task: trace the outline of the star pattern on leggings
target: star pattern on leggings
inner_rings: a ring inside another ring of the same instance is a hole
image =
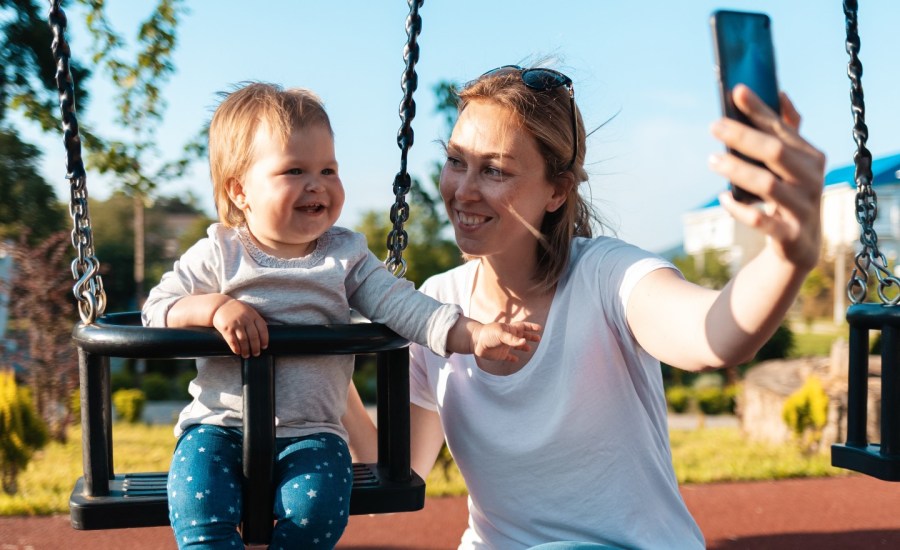
[[[225,503],[217,502],[224,496],[214,491],[217,487],[230,487],[232,491],[239,490],[237,484],[227,480],[240,470],[232,458],[239,455],[228,454],[218,455],[221,446],[211,444],[212,440],[198,437],[196,441],[176,451],[172,461],[182,470],[170,472],[170,482],[178,481],[174,486],[182,490],[170,489],[170,499],[174,500],[180,497],[182,504],[188,499],[194,503],[195,509],[209,511],[185,515],[187,508],[181,510],[181,514],[170,504],[169,508],[173,523],[196,528],[193,534],[185,535],[179,531],[178,536],[184,544],[210,542],[209,532],[199,536],[200,529],[210,529],[211,525],[224,522],[229,525],[239,522],[241,513],[240,506],[227,505],[227,514],[223,513]],[[346,504],[342,495],[321,491],[339,479],[343,482],[341,492],[348,490],[347,485],[352,479],[352,468],[346,468],[347,475],[334,475],[342,473],[332,464],[336,456],[338,464],[348,455],[340,451],[326,452],[328,460],[317,460],[305,463],[314,470],[310,473],[300,473],[288,486],[299,492],[291,498],[310,502],[301,509],[297,506],[285,507],[281,516],[308,533],[313,539],[305,538],[307,545],[331,547],[339,535],[335,531],[335,524],[346,525]],[[327,524],[310,516],[303,517],[307,512],[307,506],[315,510],[324,507],[334,506],[330,513],[333,520],[327,520]],[[290,548],[291,537],[297,536],[287,531],[280,531],[279,547]],[[184,441],[193,440],[193,435],[213,431],[201,428],[185,436]],[[280,466],[289,470],[304,466],[296,462],[287,462]],[[306,449],[313,451],[326,451],[326,447]],[[185,490],[192,485],[196,490],[199,483],[200,491]],[[299,501],[286,500],[285,504],[292,503],[300,505]],[[231,540],[231,546],[238,547],[242,546]],[[241,445],[229,444],[234,449],[239,449]],[[187,462],[187,467],[180,466],[180,462]],[[303,500],[300,493],[308,497]],[[186,460],[191,455],[192,461]]]

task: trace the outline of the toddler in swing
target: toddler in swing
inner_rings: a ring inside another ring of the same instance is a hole
[[[209,130],[209,161],[219,220],[175,264],[152,289],[142,311],[144,325],[159,327],[216,327],[236,356],[258,356],[268,345],[267,324],[349,324],[352,309],[439,354],[465,353],[491,360],[516,361],[511,351],[529,349],[528,341],[538,341],[540,325],[528,322],[482,324],[461,315],[460,306],[441,303],[416,291],[411,282],[395,278],[369,250],[363,235],[335,226],[345,198],[336,160],[331,123],[318,96],[305,89],[284,89],[267,83],[249,83],[226,95],[214,113]],[[352,355],[279,358],[275,366],[276,450],[274,515],[277,521],[269,548],[333,548],[347,524],[352,473],[347,431],[342,424],[353,367]],[[243,547],[237,529],[242,513],[242,408],[240,360],[236,357],[198,358],[197,375],[188,388],[194,399],[181,413],[174,431],[178,439],[168,480],[170,518],[179,548],[224,548]]]

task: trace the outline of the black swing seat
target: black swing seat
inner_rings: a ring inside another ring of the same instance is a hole
[[[280,355],[377,354],[377,376],[378,463],[355,465],[350,514],[388,513],[418,510],[424,508],[425,482],[410,469],[408,342],[381,324],[369,323],[344,325],[270,326],[270,344],[263,355],[243,360],[243,422],[244,514],[241,531],[246,544],[267,542],[272,528],[274,444],[274,363]],[[207,328],[142,328],[138,312],[105,315],[92,325],[78,324],[72,334],[78,348],[82,411],[84,476],[77,481],[70,500],[70,515],[73,528],[87,530],[169,525],[166,492],[166,472],[114,474],[109,357],[156,359],[171,359],[233,355],[217,331]]]
[[[885,481],[900,481],[900,306],[888,306],[871,302],[851,305],[846,316],[850,326],[849,339],[849,366],[846,443],[832,445],[832,466],[857,471]],[[880,443],[869,443],[867,435],[867,413],[869,366],[869,330],[881,330],[881,386]]]

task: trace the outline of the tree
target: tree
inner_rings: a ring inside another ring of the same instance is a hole
[[[417,178],[412,178],[409,196],[410,216],[405,229],[409,236],[408,245],[404,253],[408,266],[406,277],[418,286],[430,276],[461,264],[461,256],[454,240],[443,236],[450,224],[448,220],[438,191],[442,164],[435,162],[430,175],[431,190],[426,189]],[[356,230],[366,235],[370,248],[377,257],[385,257],[387,252],[386,243],[388,234],[392,228],[386,207],[384,211],[368,210]],[[456,119],[456,105],[455,84],[442,80],[432,89],[437,98],[436,112],[443,116],[445,121],[445,132],[448,137]]]
[[[90,206],[93,218],[95,253],[100,262],[101,273],[107,296],[108,311],[129,311],[138,309],[133,272],[135,250],[133,246],[133,218],[134,212],[132,199],[121,190],[114,193],[104,201],[92,200]],[[189,246],[205,234],[205,229],[212,222],[190,199],[163,196],[158,198],[145,212],[146,256],[152,260],[145,265],[150,281],[158,281],[163,273],[171,269],[174,261]],[[174,223],[179,217],[188,220],[188,225],[185,229]]]
[[[55,80],[56,65],[51,50],[51,32],[46,20],[46,3],[35,0],[0,0],[0,240],[7,238],[16,239],[24,226],[30,229],[29,237],[32,243],[37,242],[63,227],[65,216],[50,185],[41,177],[37,165],[41,155],[38,149],[20,139],[14,127],[9,124],[7,115],[11,109],[17,109],[28,119],[38,124],[43,131],[59,132],[58,113],[58,97]],[[89,96],[83,85],[89,78],[90,72],[73,60],[69,67],[76,80],[76,93],[83,108],[87,106]]]
[[[29,228],[28,235],[31,243],[35,243],[64,228],[67,222],[65,210],[58,201],[51,185],[40,175],[37,164],[40,158],[40,152],[33,146],[20,140],[18,136],[10,130],[0,129],[0,241],[7,239],[15,239],[22,234],[24,228]]]
[[[77,385],[78,377],[75,354],[71,341],[71,331],[76,320],[75,305],[71,292],[72,276],[69,266],[70,234],[67,230],[55,233],[36,245],[29,245],[27,234],[22,234],[12,252],[14,268],[10,298],[10,314],[19,322],[27,336],[27,363],[26,380],[31,390],[37,412],[47,425],[51,435],[56,440],[65,441],[70,416],[69,397]]]
[[[416,201],[415,197],[411,197],[410,216],[405,228],[409,236],[409,242],[403,256],[408,266],[405,277],[419,286],[430,276],[447,270],[461,264],[460,254],[454,240],[439,236],[446,222],[438,216],[435,209]],[[371,252],[383,259],[387,253],[386,242],[388,234],[392,227],[386,209],[382,212],[371,210],[365,213],[361,221],[355,229],[366,236]]]
[[[46,18],[46,3],[35,0],[0,0],[0,65],[0,121],[4,121],[8,107],[17,108],[29,119],[38,123],[45,132],[59,132],[57,87],[55,81],[56,64],[50,48],[52,37]],[[69,62],[81,111],[87,107],[89,96],[85,87],[91,72],[82,66],[76,59]]]
[[[692,256],[681,256],[673,259],[673,263],[682,273],[686,280],[705,287],[716,289],[722,289],[731,278],[730,268],[721,258],[721,254],[714,250],[708,249],[703,251],[703,255],[699,258]]]
[[[197,140],[185,146],[185,157],[160,163],[161,155],[157,148],[155,135],[166,108],[162,93],[162,87],[174,71],[173,56],[177,42],[177,29],[180,16],[186,12],[182,0],[160,0],[148,18],[140,24],[136,37],[137,51],[133,61],[124,61],[126,42],[112,26],[106,16],[104,0],[82,0],[88,8],[86,19],[87,26],[94,38],[92,62],[104,70],[118,90],[115,103],[118,113],[115,122],[130,138],[109,141],[99,148],[89,149],[87,157],[90,165],[101,173],[113,174],[122,184],[122,189],[133,201],[133,228],[134,268],[133,273],[136,303],[140,305],[144,298],[145,244],[144,209],[159,183],[181,177],[196,155],[204,149]]]

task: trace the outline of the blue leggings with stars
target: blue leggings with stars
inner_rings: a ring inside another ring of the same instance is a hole
[[[179,548],[229,549],[245,547],[237,531],[242,509],[242,433],[239,429],[208,425],[196,425],[187,429],[179,438],[168,477],[169,515]],[[276,523],[269,548],[333,548],[347,525],[351,489],[353,480],[351,458],[346,444],[341,437],[327,432],[303,437],[276,439],[275,489],[274,512]]]

